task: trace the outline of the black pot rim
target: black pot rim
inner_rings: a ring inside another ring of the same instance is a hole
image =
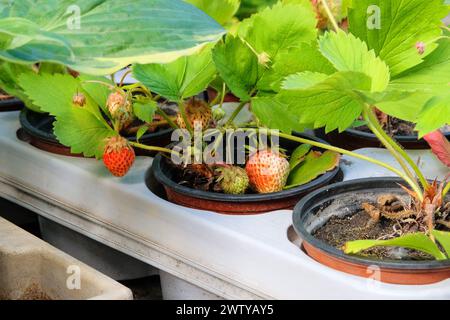
[[[372,133],[365,132],[360,130],[350,128],[345,130],[345,132],[349,135],[363,138],[379,142],[378,138]],[[401,143],[408,142],[412,143],[416,142],[423,141],[423,139],[418,139],[418,136],[411,135],[407,136],[394,135],[394,139]],[[450,138],[450,132],[447,132],[443,134],[448,138]]]
[[[322,185],[328,181],[332,181],[336,177],[340,170],[339,166],[332,170],[320,176],[307,184],[279,192],[266,194],[254,194],[234,195],[198,190],[188,187],[180,185],[169,178],[163,171],[161,167],[163,159],[163,155],[159,154],[154,159],[151,168],[148,170],[153,170],[155,178],[163,185],[168,187],[180,194],[186,195],[191,197],[205,200],[209,200],[225,202],[230,202],[247,203],[271,200],[277,200],[297,196],[297,195],[306,191]],[[329,144],[321,139],[304,134],[300,134],[300,136],[326,144]]]
[[[0,100],[0,110],[1,112],[2,108],[8,108],[15,107],[20,108],[24,107],[24,105],[23,101],[15,97],[11,97],[13,98],[2,100]]]
[[[60,144],[57,138],[53,133],[49,133],[38,129],[33,126],[28,119],[28,115],[31,113],[34,113],[34,111],[25,108],[20,112],[19,119],[20,123],[23,129],[29,134],[38,138],[54,144]],[[163,136],[168,134],[174,130],[171,128],[166,128],[168,129],[161,130],[151,133],[146,133],[139,139],[143,141],[149,139],[155,139]],[[132,142],[136,142],[136,136],[128,137],[126,138]],[[50,118],[52,116],[47,114]],[[45,115],[45,113],[42,114]]]
[[[354,264],[366,266],[375,265],[383,268],[397,270],[425,270],[450,268],[450,259],[441,261],[436,260],[430,261],[410,261],[382,260],[354,255],[348,255],[341,251],[312,236],[305,228],[303,224],[306,214],[303,209],[309,207],[311,202],[320,195],[334,189],[344,189],[349,186],[354,186],[358,184],[362,185],[361,189],[378,189],[375,186],[381,183],[388,183],[395,187],[399,183],[405,183],[401,178],[389,178],[368,178],[345,181],[332,184],[314,191],[300,200],[293,210],[293,227],[297,234],[305,241],[312,246],[327,254]],[[334,198],[331,195],[329,199]],[[323,203],[327,200],[321,200]]]

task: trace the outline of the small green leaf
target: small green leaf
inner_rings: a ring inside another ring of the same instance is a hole
[[[311,149],[312,146],[307,144],[303,144],[301,145],[295,149],[290,158],[290,169],[291,171],[296,167],[302,162],[305,160],[305,157]]]
[[[158,107],[157,102],[150,100],[143,103],[139,102],[135,102],[133,105],[133,111],[135,116],[139,119],[147,123],[151,123],[153,120],[154,115]]]
[[[416,233],[412,234],[407,234],[401,237],[396,238],[389,240],[360,240],[348,242],[344,245],[343,250],[346,254],[356,254],[362,251],[375,247],[383,246],[396,247],[401,247],[420,251],[431,255],[438,260],[445,260],[446,258],[444,254],[440,251],[438,247],[428,236],[423,233]]]
[[[213,60],[220,75],[230,89],[232,93],[243,101],[248,101],[252,98],[250,94],[256,86],[262,72],[262,66],[259,65],[257,57],[245,43],[238,37],[228,35],[224,42],[219,43],[213,50]]]
[[[372,83],[371,92],[383,92],[387,87],[390,80],[390,75],[388,66],[379,58],[375,54],[373,50],[369,51],[365,43],[351,34],[348,34],[343,31],[336,32],[328,32],[318,40],[321,53],[331,62],[338,71],[347,71],[360,72],[365,74],[372,79]]]
[[[307,183],[315,179],[321,175],[336,168],[339,164],[340,158],[340,154],[332,151],[327,151],[322,154],[320,152],[312,151],[305,157],[304,161],[299,164],[294,170],[292,170],[289,176],[287,185],[286,189],[296,187]]]
[[[446,253],[447,257],[450,258],[450,232],[446,232],[435,230],[433,230],[432,233],[435,237]]]
[[[146,125],[142,125],[144,126],[141,126],[138,130],[136,134],[136,138],[139,143],[140,138],[148,131],[149,127]]]
[[[252,99],[252,111],[254,114],[263,125],[271,129],[276,129],[280,130],[285,133],[290,134],[294,131],[302,132],[309,126],[301,124],[300,123],[297,116],[291,113],[287,110],[287,106],[272,97],[261,97]]]

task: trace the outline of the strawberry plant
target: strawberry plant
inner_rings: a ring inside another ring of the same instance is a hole
[[[283,65],[272,64],[273,71],[279,75],[288,72],[292,73],[281,81],[274,81],[271,86],[277,93],[275,97],[255,98],[253,111],[261,123],[268,127],[281,130],[281,137],[359,158],[384,167],[401,177],[410,188],[408,192],[412,197],[414,205],[408,215],[432,241],[436,240],[435,232],[436,222],[445,216],[440,226],[447,224],[446,209],[446,196],[450,189],[450,185],[443,176],[442,183],[430,183],[410,156],[388,135],[383,131],[376,114],[377,108],[388,115],[416,123],[416,129],[421,137],[433,132],[449,122],[450,102],[449,90],[450,58],[450,41],[447,27],[440,22],[449,12],[449,7],[441,0],[424,1],[414,0],[399,1],[383,0],[353,0],[348,12],[349,24],[349,33],[337,29],[337,23],[332,23],[337,30],[327,32],[311,43],[303,44],[287,53],[289,57]],[[360,117],[399,163],[401,170],[380,161],[345,150],[290,136],[291,126],[285,125],[293,121],[297,124],[316,128],[324,127],[326,132],[336,130],[343,131],[351,126]],[[370,26],[369,6],[378,6],[382,27]],[[394,243],[403,246],[414,246],[418,237],[409,236]],[[362,243],[348,244],[348,248],[358,247]],[[348,252],[357,252],[355,248]],[[330,21],[335,18],[330,14]],[[400,214],[399,219],[406,217]]]

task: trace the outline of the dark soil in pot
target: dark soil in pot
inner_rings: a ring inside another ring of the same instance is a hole
[[[3,112],[16,111],[20,110],[24,107],[24,103],[20,100],[14,97],[8,95],[4,93],[0,90],[0,112]]]
[[[349,150],[354,150],[364,148],[372,147],[374,148],[383,147],[376,136],[375,136],[366,125],[358,128],[348,129],[341,133],[335,131],[325,134],[322,129],[316,130],[316,134],[333,145]],[[398,119],[392,118],[387,126],[386,131],[392,136],[406,149],[417,150],[430,149],[428,143],[423,139],[418,139],[417,135],[414,131],[414,124],[404,121]],[[448,139],[450,139],[450,130],[446,130],[445,134]]]
[[[211,211],[224,214],[237,215],[249,215],[266,213],[272,211],[286,209],[292,209],[299,199],[300,199],[314,190],[334,182],[343,180],[339,167],[320,176],[314,180],[306,184],[290,189],[279,192],[266,194],[256,194],[232,195],[217,192],[205,191],[196,189],[180,184],[178,174],[168,159],[160,154],[155,157],[152,166],[147,173],[146,182],[149,189],[156,194],[161,196],[161,190],[160,185],[163,186],[167,199],[172,202],[188,207],[201,210]],[[299,144],[289,141],[280,139],[280,146],[284,149],[293,151]],[[321,140],[307,135],[300,134],[299,136],[322,142]],[[159,185],[155,184],[155,178]]]
[[[70,148],[60,144],[53,132],[53,123],[56,119],[54,117],[47,114],[39,113],[34,112],[28,109],[24,108],[20,114],[20,122],[22,127],[18,130],[17,135],[20,140],[27,142],[36,147],[42,150],[56,154],[68,156],[80,157],[83,155],[76,155],[71,153]],[[148,145],[157,146],[166,146],[171,140],[172,128],[162,128],[152,133],[147,133],[141,137],[140,142]],[[140,149],[135,149],[137,156],[153,156],[156,154]],[[128,138],[132,141],[136,141],[135,136]]]
[[[397,185],[403,183],[401,179],[391,178],[371,178],[337,183],[316,191],[301,200],[295,208],[293,218],[295,230],[303,240],[303,246],[308,255],[319,262],[332,268],[340,271],[364,277],[374,276],[372,271],[376,267],[380,272],[380,281],[389,283],[410,285],[427,284],[438,282],[450,278],[450,260],[442,261],[437,261],[422,252],[393,247],[379,247],[368,250],[359,255],[347,255],[340,249],[347,241],[385,238],[391,236],[394,232],[395,221],[386,220],[374,225],[368,224],[370,219],[368,214],[362,209],[362,204],[366,202],[376,202],[380,195],[393,194],[406,203],[410,197]]]

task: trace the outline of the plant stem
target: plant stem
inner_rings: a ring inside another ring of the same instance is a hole
[[[394,173],[406,181],[413,189],[417,193],[419,197],[422,195],[422,192],[415,182],[403,172],[381,161],[362,155],[343,149],[311,140],[303,138],[297,137],[287,134],[281,133],[271,130],[270,129],[270,134],[276,135],[282,138],[284,138],[292,141],[310,145],[327,150],[328,150],[343,154],[366,161],[377,165],[385,168]],[[253,131],[258,129],[248,128],[250,129],[240,129],[246,131]],[[423,195],[421,199],[423,201]]]
[[[340,28],[331,10],[330,9],[329,4],[328,6],[327,0],[319,0],[321,1],[328,16],[336,32],[337,32],[341,29]]]
[[[450,183],[447,183],[446,187],[443,189],[442,197],[445,199],[446,195],[450,192]]]
[[[167,114],[164,110],[163,111],[159,105],[158,106],[157,113],[162,116],[173,129],[179,129],[178,127],[174,122]]]
[[[129,144],[134,147],[150,151],[154,151],[166,153],[173,154],[177,156],[181,156],[176,152],[167,148],[152,146],[148,146],[140,143],[129,141]]]
[[[367,107],[365,111],[365,120],[369,123],[369,127],[372,126],[371,130],[380,140],[398,161],[404,170],[412,179],[417,179],[413,175],[404,161],[405,160],[414,171],[417,177],[425,190],[429,186],[428,182],[416,164],[412,159],[402,148],[399,144],[386,133],[380,125],[377,118],[373,107]]]
[[[179,110],[185,124],[187,129],[193,138],[193,129],[189,121],[186,113],[186,109],[183,101],[181,99],[178,103]]]
[[[248,102],[249,101],[242,101],[239,105],[234,111],[233,113],[228,120],[225,125],[225,126],[229,126],[234,123],[233,122],[234,120],[242,110],[244,107]]]
[[[132,73],[132,70],[128,70],[128,71],[124,73],[119,83],[119,87],[122,87],[125,80],[126,76]]]

